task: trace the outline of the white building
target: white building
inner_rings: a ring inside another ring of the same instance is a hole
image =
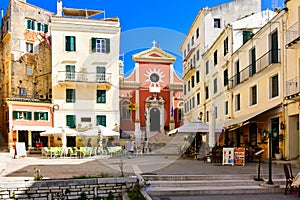
[[[52,90],[54,110],[54,127],[67,126],[82,131],[99,125],[103,125],[109,128],[113,128],[115,124],[120,124],[119,113],[119,57],[120,35],[120,24],[118,18],[95,19],[88,18],[103,12],[95,10],[77,9],[62,8],[62,1],[57,1],[57,15],[51,17],[52,53]],[[68,146],[75,146],[75,138],[68,138]]]

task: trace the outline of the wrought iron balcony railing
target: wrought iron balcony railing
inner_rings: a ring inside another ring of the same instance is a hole
[[[288,29],[286,35],[286,41],[287,47],[288,47],[293,45],[293,42],[296,42],[297,44],[297,40],[300,40],[300,21],[297,22],[289,28]],[[298,41],[299,42],[300,44],[300,41]]]
[[[286,82],[286,92],[285,96],[287,97],[300,93],[300,77],[299,77],[292,79]]]
[[[75,82],[94,83],[110,83],[111,81],[111,74],[109,73],[97,73],[79,72],[73,72],[59,71],[57,77],[57,82]]]
[[[230,78],[229,79],[229,89],[230,89],[241,83],[246,80],[253,75],[258,73],[269,66],[270,65],[276,63],[280,63],[280,49],[273,49],[264,54],[263,56],[258,59],[253,63],[248,66],[241,71]]]

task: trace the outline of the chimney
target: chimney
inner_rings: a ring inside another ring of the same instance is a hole
[[[57,0],[57,16],[62,16],[62,1],[61,0]]]

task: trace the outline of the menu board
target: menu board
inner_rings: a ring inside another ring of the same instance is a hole
[[[235,148],[234,151],[234,164],[237,165],[243,165],[244,167],[245,163],[245,148]]]
[[[234,165],[234,148],[223,148],[223,159],[222,164],[225,165]]]
[[[26,156],[26,150],[25,143],[23,142],[17,142],[16,145],[16,152],[18,157],[22,157]]]

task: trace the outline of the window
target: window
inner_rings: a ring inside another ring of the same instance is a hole
[[[206,111],[206,122],[209,122],[209,111]]]
[[[188,43],[187,50],[188,53],[190,50],[190,43]]]
[[[24,88],[19,88],[19,95],[21,96],[25,96],[26,94],[26,89]]]
[[[47,121],[48,121],[48,112],[34,112],[34,120]]]
[[[195,85],[195,76],[192,76],[191,79],[191,85],[193,89]]]
[[[105,67],[97,66],[96,71],[97,73],[97,77],[96,75],[97,79],[97,82],[105,82],[106,80],[106,75],[105,77],[106,73],[106,69]]]
[[[209,74],[209,61],[207,59],[206,64],[206,75]]]
[[[66,89],[66,102],[69,103],[74,103],[76,99],[75,93],[75,89]]]
[[[196,31],[196,39],[198,39],[199,35],[199,28],[197,28]]]
[[[97,90],[97,103],[106,103],[106,90]]]
[[[26,111],[13,111],[13,119],[18,119],[27,120],[31,120],[32,118],[32,112]]]
[[[36,22],[34,20],[28,19],[27,20],[27,29],[31,30],[35,30],[35,26]]]
[[[66,126],[70,128],[76,128],[76,119],[75,115],[66,115]]]
[[[110,39],[104,38],[92,38],[92,52],[101,53],[110,53]]]
[[[66,81],[76,80],[75,79],[75,65],[66,65]]]
[[[275,32],[271,34],[271,63],[279,63],[279,58],[278,43],[278,33],[276,30]],[[300,13],[300,10],[299,11]]]
[[[218,54],[217,49],[214,53],[214,65],[217,65],[218,63]]]
[[[184,54],[183,56],[185,59],[186,55],[186,50],[184,50]]]
[[[224,41],[224,56],[229,52],[228,47],[228,36]]]
[[[97,125],[101,125],[106,127],[106,116],[104,115],[98,115],[96,116],[97,120]]]
[[[221,20],[216,18],[214,20],[214,28],[221,28]]]
[[[131,118],[130,113],[130,109],[129,111],[128,107],[130,103],[128,100],[126,100],[122,102],[121,105],[121,119],[124,120],[130,120]]]
[[[190,88],[191,84],[191,81],[189,79],[188,84],[188,93],[190,91],[191,87]]]
[[[253,35],[254,34],[250,31],[243,31],[243,44],[245,44]]]
[[[186,91],[187,87],[186,89],[186,84],[184,84],[184,95],[186,95]]]
[[[240,70],[239,61],[238,59],[235,63],[235,72],[234,81],[234,85],[236,85],[240,83]]]
[[[217,86],[218,82],[217,84],[217,78],[215,78],[214,81],[214,93],[217,93],[218,87]]]
[[[76,51],[76,40],[75,36],[65,36],[65,51],[72,51],[70,52]]]
[[[192,47],[194,44],[194,36],[192,36],[191,43]]]
[[[250,55],[250,61],[249,72],[249,76],[253,76],[256,72],[256,50],[254,47],[251,51],[250,49],[249,55],[250,53],[249,57]]]
[[[192,99],[190,99],[189,102],[189,110],[192,110]]]
[[[38,22],[37,25],[37,31],[43,32],[46,33],[48,32],[48,26],[49,25],[45,24]]]
[[[235,95],[235,111],[239,111],[240,109],[240,94],[236,94],[238,95]]]
[[[209,86],[207,86],[205,87],[205,91],[206,99],[210,98],[209,97]]]
[[[201,104],[200,103],[200,93],[197,93],[197,105]]]
[[[278,97],[279,95],[279,88],[278,75],[274,75],[276,76],[271,77],[270,83],[272,84],[270,85],[271,91],[271,95],[270,93],[271,98]]]
[[[192,108],[195,108],[195,97],[193,95],[192,100]]]
[[[31,76],[32,74],[32,66],[26,66],[26,75]]]
[[[196,58],[198,62],[200,58],[200,50],[198,49],[196,54]]]
[[[200,81],[200,74],[199,69],[196,73],[196,83],[199,83]]]
[[[26,52],[29,53],[33,53],[33,44],[31,43],[27,43],[26,41]]]
[[[215,114],[214,112],[215,116],[215,119],[219,118],[218,117],[218,109],[219,108],[215,107],[215,112],[214,110]]]
[[[228,84],[228,69],[225,69],[223,73],[223,76],[224,86],[227,86]]]
[[[225,115],[228,115],[229,111],[228,113],[229,109],[228,111],[229,108],[228,105],[229,107],[228,102],[229,101],[225,101],[224,110],[225,108]]]
[[[183,102],[180,102],[178,105],[178,121],[182,121],[183,119],[183,115],[184,117],[183,112]]]
[[[250,89],[250,106],[257,104],[257,86],[256,85],[252,87]]]

